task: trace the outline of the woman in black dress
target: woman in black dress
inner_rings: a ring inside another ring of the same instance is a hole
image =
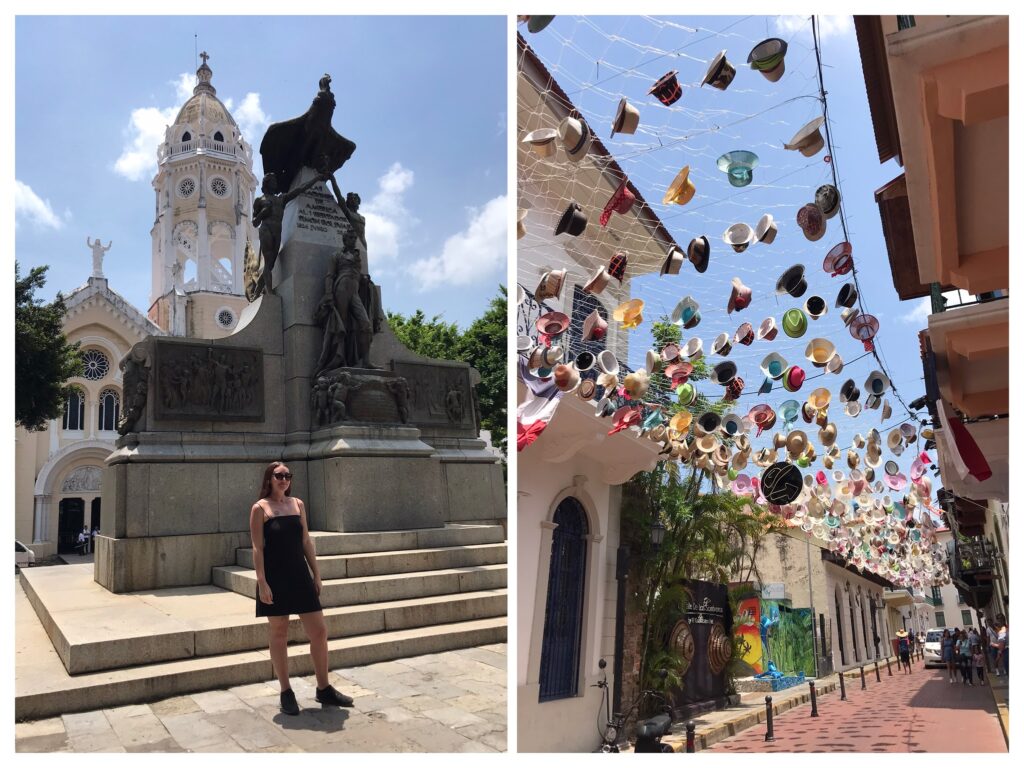
[[[290,614],[298,614],[310,643],[310,650],[317,682],[316,701],[325,706],[353,706],[352,698],[340,693],[328,681],[327,629],[319,598],[322,585],[313,544],[309,536],[305,509],[302,501],[290,496],[292,475],[283,462],[272,462],[265,471],[259,499],[251,508],[250,523],[258,587],[256,616],[268,616],[271,657],[274,670],[281,687],[281,710],[290,715],[298,715],[300,711],[289,681],[287,643]]]

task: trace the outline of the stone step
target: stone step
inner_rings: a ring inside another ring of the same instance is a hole
[[[129,667],[64,677],[36,675],[16,679],[15,720],[34,720],[70,713],[149,702],[175,696],[272,680],[274,676],[268,650],[261,649]],[[395,659],[507,641],[507,621],[504,616],[406,629],[329,640],[328,647],[330,669],[365,665]],[[313,670],[308,644],[289,646],[289,670],[291,675],[310,675]]]
[[[505,539],[504,527],[500,525],[465,525],[448,523],[442,528],[371,532],[342,533],[311,530],[310,535],[313,539],[318,556],[354,554],[462,546],[469,545],[502,543]]]
[[[363,554],[333,555],[318,555],[317,560],[321,577],[325,580],[404,573],[483,565],[501,564],[507,562],[507,547],[505,543],[495,543],[396,551],[374,552]],[[253,549],[237,549],[236,564],[244,568],[254,568]]]
[[[402,573],[323,580],[320,601],[323,607],[345,606],[505,588],[507,584],[507,564],[494,564]],[[213,568],[213,583],[217,586],[255,599],[257,590],[256,571],[238,566],[225,566]]]

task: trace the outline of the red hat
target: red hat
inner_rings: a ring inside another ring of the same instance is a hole
[[[676,76],[678,71],[670,71],[660,78],[649,91],[650,94],[654,95],[664,104],[668,106],[676,102],[682,95],[681,88]]]
[[[619,250],[611,259],[607,271],[611,276],[615,278],[621,283],[625,275],[626,268],[628,262],[626,252]]]
[[[621,214],[627,214],[635,202],[636,198],[632,191],[628,188],[626,179],[624,178],[616,190],[609,199],[604,208],[599,218],[599,222],[602,227],[606,226],[613,212]]]
[[[732,313],[734,310],[739,311],[750,305],[752,298],[752,292],[750,288],[742,284],[741,279],[735,276],[732,280],[732,292],[727,307],[728,313]]]

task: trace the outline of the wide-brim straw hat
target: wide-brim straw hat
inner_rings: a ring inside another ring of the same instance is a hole
[[[837,437],[838,429],[834,423],[830,422],[823,428],[819,430],[819,439],[825,449],[833,446]]]
[[[759,450],[755,456],[754,463],[758,466],[763,468],[775,463],[777,458],[777,451],[766,447]]]
[[[808,439],[806,434],[801,430],[795,430],[786,437],[785,445],[787,452],[792,458],[796,458],[802,455],[808,447]]]
[[[806,157],[811,157],[818,153],[824,146],[824,139],[820,130],[824,122],[824,117],[818,117],[806,124],[792,137],[788,143],[784,143],[784,149],[799,151]]]
[[[639,124],[640,113],[636,107],[629,103],[625,97],[621,97],[612,125],[611,132],[612,138],[617,133],[633,135]]]
[[[692,414],[687,409],[682,409],[673,415],[669,422],[669,429],[684,435],[689,428],[693,420]]]
[[[606,391],[606,395],[611,391],[617,390],[619,386],[619,381],[617,372],[606,372],[602,370],[602,371],[598,376],[596,381],[597,385],[603,387]]]
[[[530,132],[522,139],[522,143],[529,143],[533,152],[540,157],[549,157],[555,154],[557,148],[555,142],[559,132],[553,128],[542,128]]]
[[[659,373],[663,366],[663,361],[658,351],[651,349],[646,351],[645,362],[645,368],[649,374]]]
[[[567,270],[566,269],[548,271],[543,274],[534,293],[535,300],[539,303],[549,298],[560,299],[564,285]]]
[[[649,377],[646,370],[642,368],[627,375],[623,382],[623,387],[632,399],[641,399],[647,393],[649,386]]]
[[[834,343],[829,340],[824,338],[816,337],[809,342],[805,350],[805,357],[817,367],[824,367],[836,356],[836,349]]]
[[[689,177],[690,167],[687,165],[680,170],[669,186],[663,198],[663,204],[671,204],[684,205],[691,201],[695,194],[695,187],[692,181]]]
[[[613,318],[616,322],[620,322],[624,327],[630,329],[638,327],[642,322],[642,311],[644,307],[644,303],[642,299],[631,299],[618,305],[613,312]]]
[[[569,160],[573,162],[579,162],[587,153],[593,140],[593,135],[586,121],[581,118],[568,116],[560,122],[558,129],[558,137]]]
[[[808,404],[814,409],[818,411],[825,409],[829,406],[831,399],[831,393],[827,388],[821,387],[812,391],[808,398]]]

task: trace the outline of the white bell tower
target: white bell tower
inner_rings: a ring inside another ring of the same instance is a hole
[[[156,204],[152,240],[152,262],[151,319],[173,335],[213,338],[231,333],[246,302],[244,294],[244,255],[247,239],[258,249],[258,238],[251,224],[252,203],[257,185],[252,169],[252,148],[216,94],[206,52],[202,53],[193,96],[183,105],[158,150],[158,171],[153,180]]]

